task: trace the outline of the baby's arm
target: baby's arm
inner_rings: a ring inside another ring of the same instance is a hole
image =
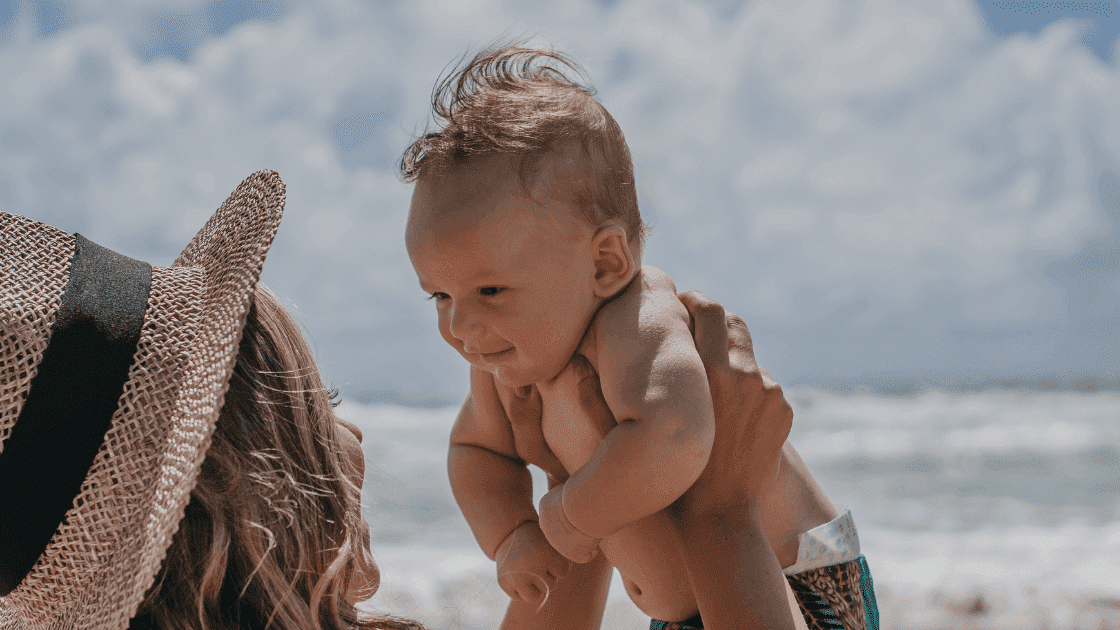
[[[655,268],[643,267],[642,277],[601,309],[594,323],[596,361],[603,396],[618,422],[584,465],[542,499],[542,527],[560,552],[578,551],[564,530],[570,528],[593,540],[610,535],[629,523],[661,510],[681,496],[701,474],[707,463],[714,437],[714,415],[704,367],[692,341],[688,312],[678,299],[671,279]]]
[[[551,547],[541,532],[532,499],[532,479],[524,461],[517,456],[512,429],[500,402],[491,373],[471,367],[471,390],[452,429],[448,460],[449,477],[455,498],[483,551],[498,563],[499,584],[511,597],[534,601],[541,599],[571,565]]]

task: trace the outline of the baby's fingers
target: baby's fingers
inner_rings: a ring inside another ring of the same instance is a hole
[[[547,600],[551,588],[555,586],[555,580],[547,580],[526,571],[516,571],[498,575],[499,584],[511,598],[516,598],[531,604],[535,604],[538,611]]]
[[[540,527],[550,545],[564,557],[573,562],[586,563],[594,559],[598,552],[598,546],[601,539],[588,536],[579,531],[567,518],[562,506],[564,485],[562,484],[555,487],[545,494],[540,501]]]

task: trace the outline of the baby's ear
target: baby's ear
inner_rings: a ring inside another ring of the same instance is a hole
[[[612,297],[624,288],[632,279],[636,272],[636,262],[628,244],[626,230],[621,226],[611,222],[597,230],[593,237],[592,242],[595,269],[596,297],[603,299]]]

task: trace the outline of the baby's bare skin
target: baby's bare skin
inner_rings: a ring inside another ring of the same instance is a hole
[[[609,563],[620,571],[627,591],[634,603],[648,615],[657,619],[686,619],[696,614],[697,609],[687,575],[679,557],[673,552],[674,546],[665,513],[661,511],[634,522],[601,540],[600,548]],[[578,378],[573,366],[557,379],[561,386],[541,390],[542,412],[541,428],[546,442],[566,471],[576,471],[586,463],[613,425],[607,426],[583,413],[577,413],[580,409],[577,389],[563,386]]]
[[[661,511],[632,523],[601,541],[600,548],[609,563],[619,570],[629,597],[644,613],[656,619],[688,619],[697,613],[697,603],[681,558],[673,552],[674,546],[668,513]],[[837,513],[808,471],[792,446],[788,443],[784,446],[781,466],[778,476],[765,496],[762,507],[763,527],[782,567],[791,566],[796,560],[799,534],[838,517]],[[571,414],[570,409],[579,409],[577,392],[570,388],[559,388],[547,394],[542,391],[542,429],[546,441],[566,470],[576,470],[583,465],[610,428],[584,414]],[[561,417],[557,412],[558,407],[566,410]]]
[[[604,418],[591,418],[580,406],[577,385],[587,368],[598,372],[599,350],[597,342],[604,319],[615,317],[626,309],[617,308],[632,300],[642,301],[647,309],[653,304],[670,300],[680,306],[671,282],[650,282],[650,276],[659,281],[663,274],[648,266],[643,269],[644,277],[630,285],[616,300],[602,309],[593,322],[572,363],[552,383],[539,388],[542,405],[541,429],[546,443],[569,474],[584,466],[616,423],[606,424]],[[681,559],[673,552],[674,545],[665,515],[660,511],[629,524],[600,541],[600,549],[610,564],[619,570],[631,599],[647,614],[658,619],[684,619],[696,614],[696,604]]]
[[[637,606],[653,618],[673,620],[689,618],[697,613],[697,605],[682,559],[675,554],[669,517],[663,510],[641,519],[602,539],[600,549],[610,564],[619,570],[628,594]],[[542,404],[541,428],[545,442],[567,472],[575,472],[584,466],[614,425],[601,418],[593,418],[580,406],[577,385],[581,378],[588,378],[587,369],[598,371],[599,350],[596,346],[600,325],[623,309],[613,309],[611,302],[598,314],[569,367],[548,386],[539,387]],[[836,517],[835,510],[810,475],[794,449],[787,443],[779,473],[763,504],[763,525],[782,567],[792,565],[796,560],[799,534]],[[615,300],[621,305],[634,294],[643,293],[645,305],[678,301],[673,286],[658,270],[646,266],[642,273],[655,279],[664,278],[663,282],[635,282]],[[523,459],[532,460],[532,455],[519,453]]]
[[[707,378],[689,331],[689,317],[667,276],[641,264],[636,249],[616,221],[588,227],[567,203],[582,176],[578,167],[558,163],[540,171],[530,196],[501,159],[486,159],[416,185],[405,239],[422,288],[435,299],[441,335],[472,365],[471,392],[452,431],[448,473],[458,503],[485,553],[496,560],[500,585],[516,600],[535,607],[569,570],[566,558],[585,563],[596,549],[621,572],[634,603],[655,618],[674,620],[691,617],[698,610],[682,558],[677,557],[665,508],[684,493],[706,466],[715,431]],[[781,474],[760,511],[767,536],[783,566],[794,563],[798,534],[836,516],[789,447]],[[525,446],[499,399],[511,389],[531,386],[541,395],[540,443]],[[609,412],[595,416],[578,412],[577,385],[591,376]],[[549,473],[551,490],[535,511],[526,462],[538,464]]]

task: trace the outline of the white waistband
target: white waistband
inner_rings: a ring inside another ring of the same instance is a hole
[[[857,531],[849,509],[839,505],[835,506],[842,514],[834,520],[818,526],[800,535],[796,563],[782,570],[785,575],[791,575],[809,570],[833,565],[857,559],[860,555],[860,546]]]

